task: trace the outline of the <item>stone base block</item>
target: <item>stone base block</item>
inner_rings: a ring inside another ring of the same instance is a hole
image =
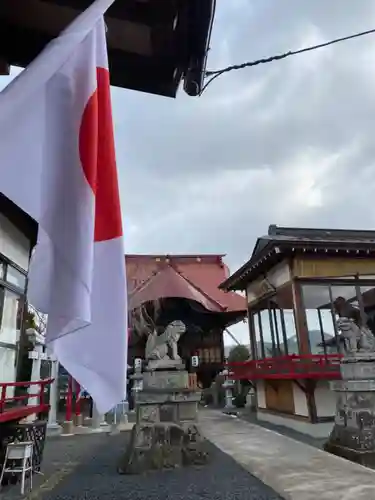
[[[70,435],[74,434],[74,425],[73,421],[64,421],[62,425],[62,435]]]
[[[340,369],[343,380],[375,380],[375,364],[373,361],[369,362],[362,361],[364,362],[350,363],[342,363]]]
[[[128,414],[126,413],[122,414],[121,414],[119,418],[119,423],[122,424],[128,424],[129,420],[128,419]]]
[[[166,389],[189,389],[189,375],[187,371],[183,370],[181,371],[152,371],[143,373],[143,389],[146,390],[149,388]]]
[[[157,423],[149,425],[137,425],[133,427],[131,439],[127,449],[119,464],[118,471],[121,474],[139,474],[151,470],[156,470],[181,467],[191,465],[202,465],[208,463],[209,457],[207,443],[201,434],[196,424]]]
[[[185,368],[185,364],[181,359],[179,360],[175,360],[170,359],[166,360],[150,360],[147,365],[146,370],[148,371],[161,370],[165,371],[166,370],[184,370]]]
[[[324,446],[324,450],[328,452],[359,464],[368,467],[375,468],[375,451],[354,450],[338,444],[332,443],[329,440]]]
[[[198,406],[196,401],[171,401],[166,403],[151,403],[149,404],[145,403],[139,404],[137,414],[137,422],[141,424],[147,424],[161,422],[172,422],[177,423],[181,421],[197,420],[198,410]]]
[[[85,417],[83,420],[83,426],[86,427],[91,427],[92,425],[92,418],[88,417]]]
[[[55,423],[53,424],[47,424],[47,436],[49,437],[53,436],[57,436],[61,435],[63,430],[61,425],[57,424],[59,423]]]
[[[74,420],[75,425],[79,427],[83,425],[83,415],[81,414],[79,415],[75,415]]]
[[[367,452],[371,451],[375,453],[375,429],[373,425],[374,419],[370,414],[370,420],[368,421],[364,420],[360,421],[358,427],[351,427],[335,423],[329,438],[328,442],[334,445],[338,445],[360,452]]]

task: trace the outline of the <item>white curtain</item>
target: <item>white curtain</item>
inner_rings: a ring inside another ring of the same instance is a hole
[[[19,333],[17,329],[17,315],[19,303],[19,296],[13,293],[8,290],[5,290],[4,303],[1,321],[0,336],[0,341],[11,344],[16,345],[19,339]]]
[[[17,317],[19,302],[19,296],[5,289],[4,294],[4,301],[1,321],[0,334],[0,342],[14,345],[14,349],[3,346],[0,347],[0,382],[15,382],[16,376],[16,364],[19,336],[19,332],[17,329]],[[10,398],[14,396],[15,387],[10,387],[7,390],[6,398]]]
[[[16,350],[9,348],[4,347],[0,347],[0,382],[14,382],[16,377]],[[15,387],[8,387],[7,390],[6,397],[10,398],[14,396]]]

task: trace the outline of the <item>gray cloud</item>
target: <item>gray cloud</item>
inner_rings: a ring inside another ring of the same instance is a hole
[[[180,93],[176,101],[114,89],[116,129],[124,218],[129,224],[128,250],[134,252],[224,252],[233,270],[249,256],[257,236],[265,232],[270,223],[330,226],[373,227],[374,220],[369,205],[373,188],[375,94],[373,90],[375,81],[375,35],[277,62],[231,73],[216,80],[200,99],[192,99]],[[269,0],[262,2],[239,0],[228,2],[219,0],[208,67],[214,68],[259,58],[371,28],[370,20],[374,18],[374,3],[370,1],[333,0],[328,3],[321,0]]]
[[[226,253],[228,262],[233,271],[249,257],[257,236],[265,233],[270,223],[293,225],[374,228],[375,222],[372,200],[375,189],[375,50],[375,36],[369,36],[278,62],[230,73],[216,80],[200,98],[191,98],[180,92],[176,101],[120,89],[113,89],[115,128],[127,251],[134,253],[160,252],[171,253]],[[208,65],[212,69],[260,58],[372,28],[375,11],[374,0],[313,0],[218,0],[217,13]]]

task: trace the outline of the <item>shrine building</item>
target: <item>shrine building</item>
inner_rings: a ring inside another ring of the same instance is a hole
[[[23,374],[22,363],[24,358],[23,353],[26,339],[21,335],[21,330],[26,294],[27,275],[31,250],[36,241],[37,225],[32,219],[0,193],[0,382],[13,382]],[[6,393],[7,398],[14,396],[14,387],[8,387]]]
[[[223,255],[126,255],[126,261],[130,334],[129,345],[129,366],[136,357],[144,358],[144,350],[148,332],[152,329],[156,329],[158,333],[162,332],[168,324],[174,320],[182,320],[188,329],[179,342],[179,356],[188,363],[192,356],[197,355],[199,359],[199,367],[196,371],[199,383],[203,387],[209,387],[217,374],[224,368],[224,352],[223,335],[226,328],[244,319],[247,313],[245,297],[233,292],[226,293],[218,288],[220,283],[229,276],[229,270],[223,260]]]
[[[334,302],[339,298],[364,314],[369,328],[375,335],[375,231],[290,228],[271,225],[266,235],[258,238],[250,260],[222,283],[220,288],[229,292],[246,291],[251,352],[251,360],[243,363],[233,363],[230,367],[231,376],[235,379],[251,380],[256,388],[257,402],[257,414],[259,419],[286,426],[320,437],[327,437],[331,429],[336,407],[335,397],[329,386],[329,381],[340,378],[339,365],[340,361],[337,320]]]

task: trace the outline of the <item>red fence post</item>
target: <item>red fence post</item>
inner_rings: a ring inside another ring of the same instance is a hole
[[[7,386],[5,383],[0,385],[2,385],[0,400],[0,413],[4,412],[5,404],[6,394]]]
[[[72,420],[72,410],[73,390],[73,380],[71,376],[69,374],[68,381],[68,390],[66,398],[66,422],[71,422]]]
[[[76,381],[75,382],[75,424],[80,427],[83,423],[82,419],[81,406],[81,397],[80,399],[81,392],[81,388],[80,384]]]
[[[44,397],[45,383],[42,381],[41,380],[39,391],[39,404],[41,407],[44,403]]]

